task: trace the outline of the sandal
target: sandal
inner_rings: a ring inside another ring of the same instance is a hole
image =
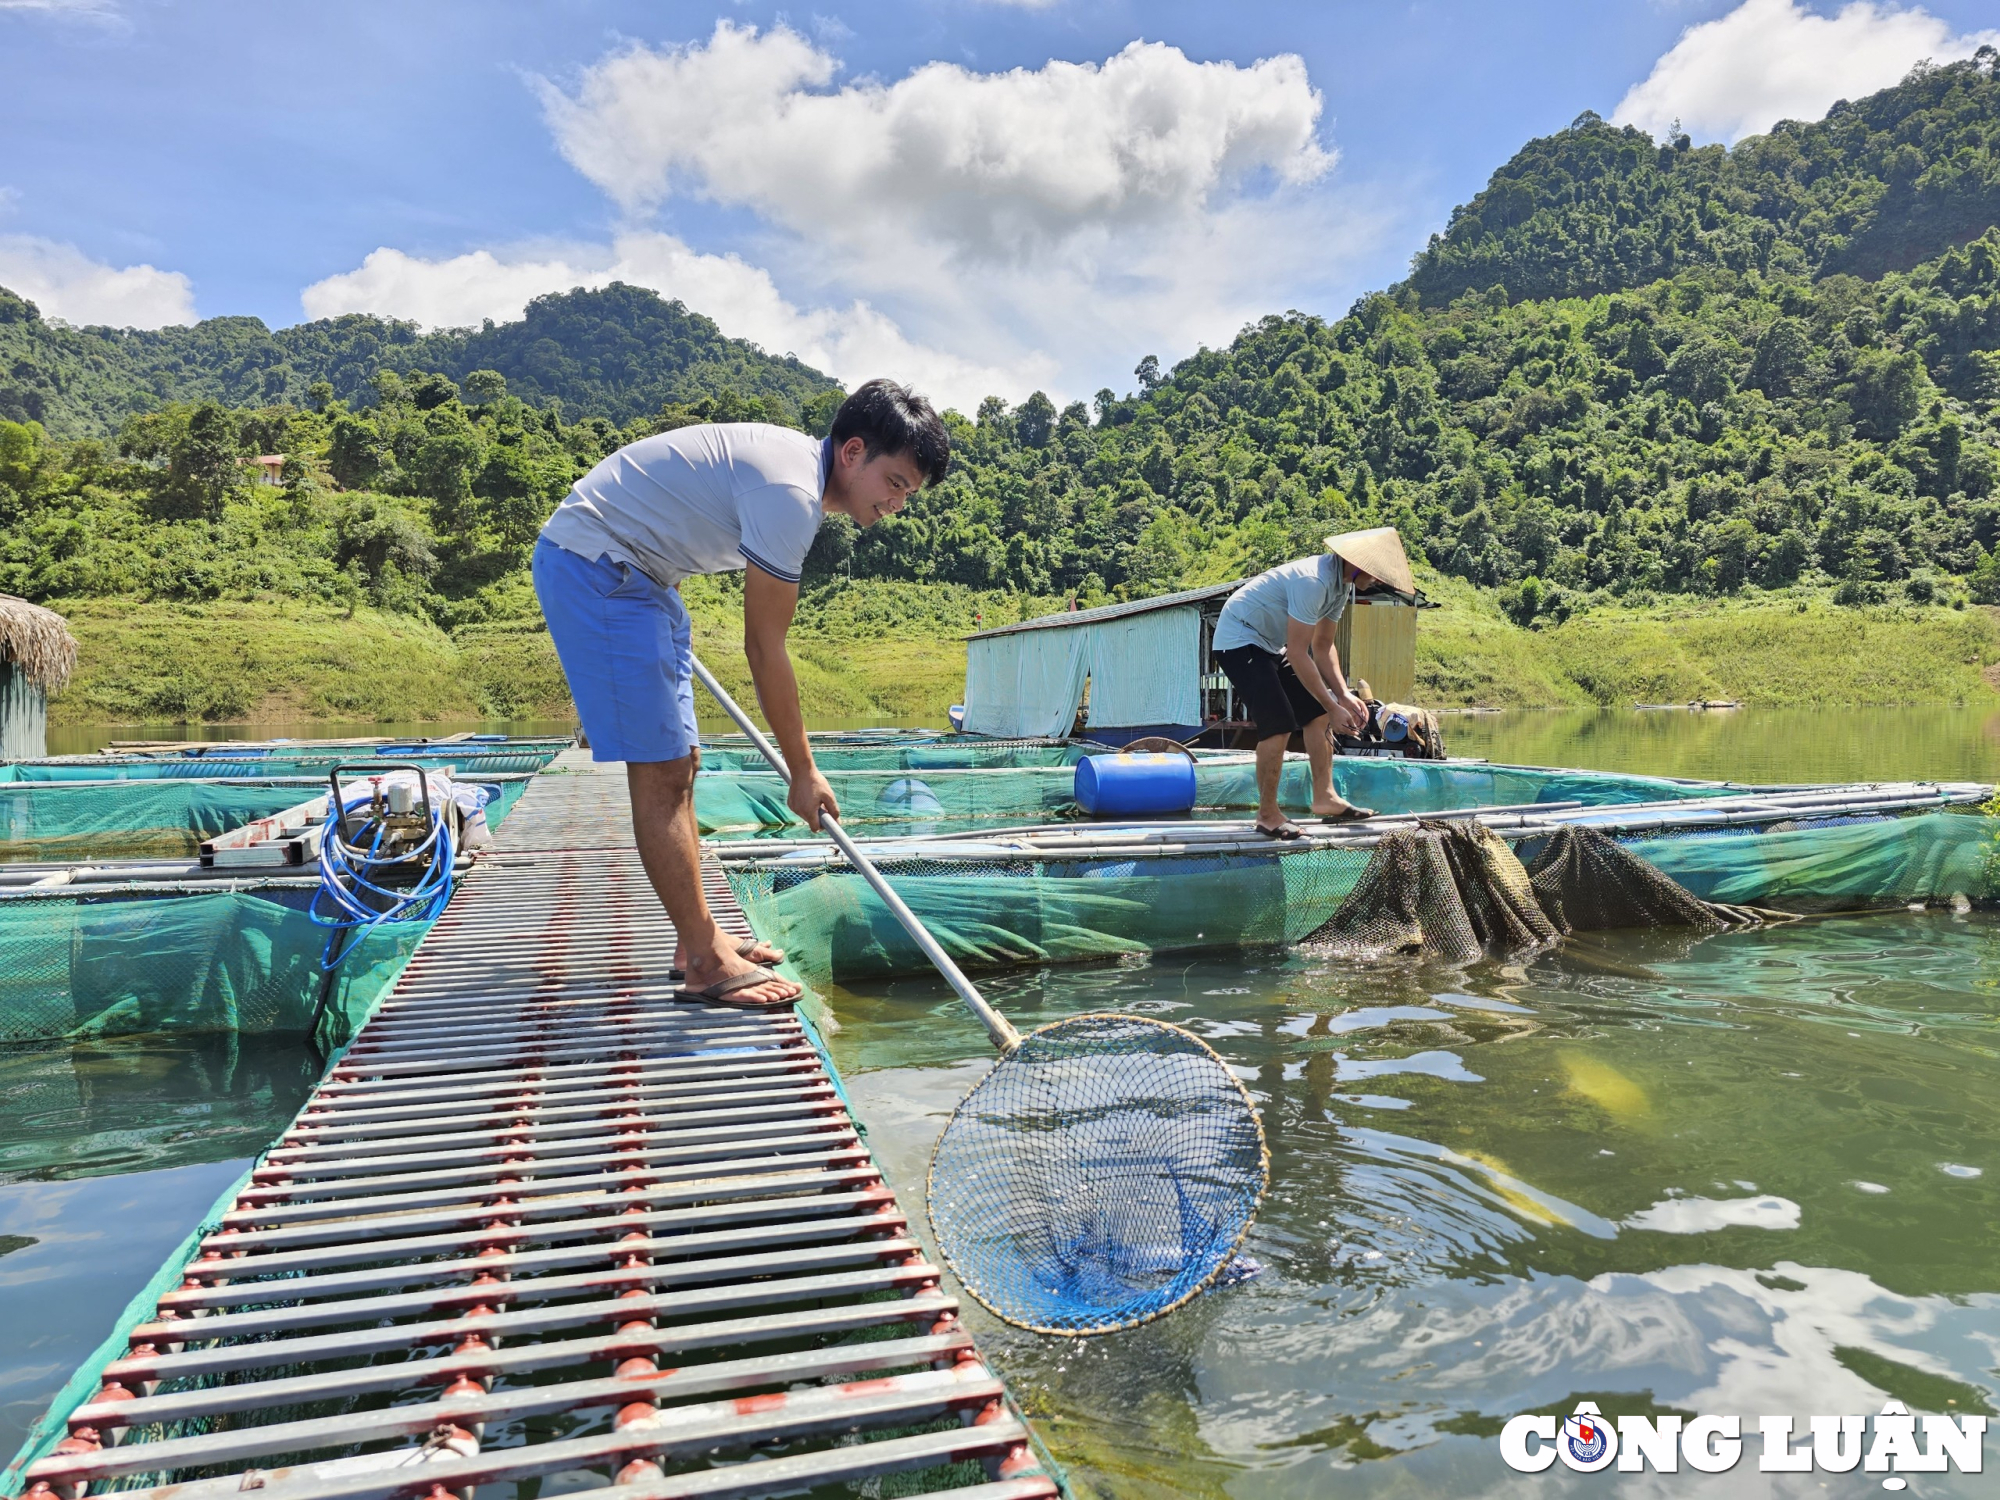
[[[734,1000],[729,997],[743,990],[770,983],[785,985],[791,982],[761,966],[754,966],[743,973],[723,978],[700,990],[682,988],[675,998],[684,1001],[696,1001],[755,1011],[789,1009],[803,992],[794,987],[795,992],[781,1000]]]
[[[766,946],[761,939],[751,937],[742,941],[735,950],[736,956],[750,959],[754,950],[761,946]],[[685,970],[677,966],[669,969],[667,977],[671,981],[683,981],[686,977]],[[763,961],[768,964],[782,963],[786,957],[784,950],[774,948],[776,957]]]
[[[1279,841],[1296,841],[1304,836],[1295,823],[1288,820],[1275,828],[1268,828],[1261,824],[1253,823],[1253,827],[1258,834],[1268,839]]]
[[[1376,816],[1375,810],[1351,805],[1335,813],[1321,816],[1321,822],[1332,824],[1369,820]]]

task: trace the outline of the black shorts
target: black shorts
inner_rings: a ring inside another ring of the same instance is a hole
[[[1261,739],[1290,734],[1325,715],[1326,709],[1304,686],[1285,658],[1253,644],[1214,653],[1214,660],[1228,676],[1250,713]]]

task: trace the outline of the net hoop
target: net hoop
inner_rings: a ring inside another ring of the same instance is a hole
[[[983,1078],[958,1102],[933,1148],[926,1175],[926,1208],[938,1254],[966,1294],[999,1320],[1029,1332],[1067,1338],[1085,1338],[1142,1326],[1179,1309],[1210,1288],[1237,1256],[1250,1233],[1270,1184],[1270,1152],[1261,1116],[1249,1092],[1216,1050],[1189,1030],[1151,1016],[1112,1011],[1083,1012],[1050,1022],[1023,1036],[1020,1046],[1001,1056],[996,1066],[1002,1065],[1037,1038],[1057,1029],[1090,1021],[1113,1021],[1153,1028],[1170,1033],[1204,1054],[1233,1088],[1254,1131],[1257,1148],[1257,1190],[1227,1251],[1216,1256],[1208,1274],[1173,1300],[1137,1316],[1089,1327],[1060,1327],[1034,1322],[999,1307],[978,1288],[952,1253],[930,1207],[936,1194],[938,1160],[944,1143],[962,1114],[975,1104],[987,1079]]]

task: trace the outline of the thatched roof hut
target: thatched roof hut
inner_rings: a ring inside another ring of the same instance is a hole
[[[76,664],[78,646],[61,615],[13,596],[0,595],[0,759],[32,759],[46,754],[47,697],[66,686]]]

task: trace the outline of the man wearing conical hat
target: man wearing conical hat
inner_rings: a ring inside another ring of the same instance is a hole
[[[1373,811],[1348,804],[1331,786],[1332,733],[1357,733],[1367,724],[1368,710],[1347,684],[1335,644],[1336,625],[1358,592],[1384,586],[1410,597],[1417,592],[1412,571],[1395,528],[1378,528],[1328,536],[1324,553],[1276,566],[1239,587],[1224,605],[1212,642],[1212,656],[1229,678],[1256,725],[1257,831],[1270,839],[1294,840],[1302,833],[1279,809],[1278,794],[1286,745],[1292,733],[1302,732],[1310,765],[1313,814],[1331,823],[1369,818]]]

